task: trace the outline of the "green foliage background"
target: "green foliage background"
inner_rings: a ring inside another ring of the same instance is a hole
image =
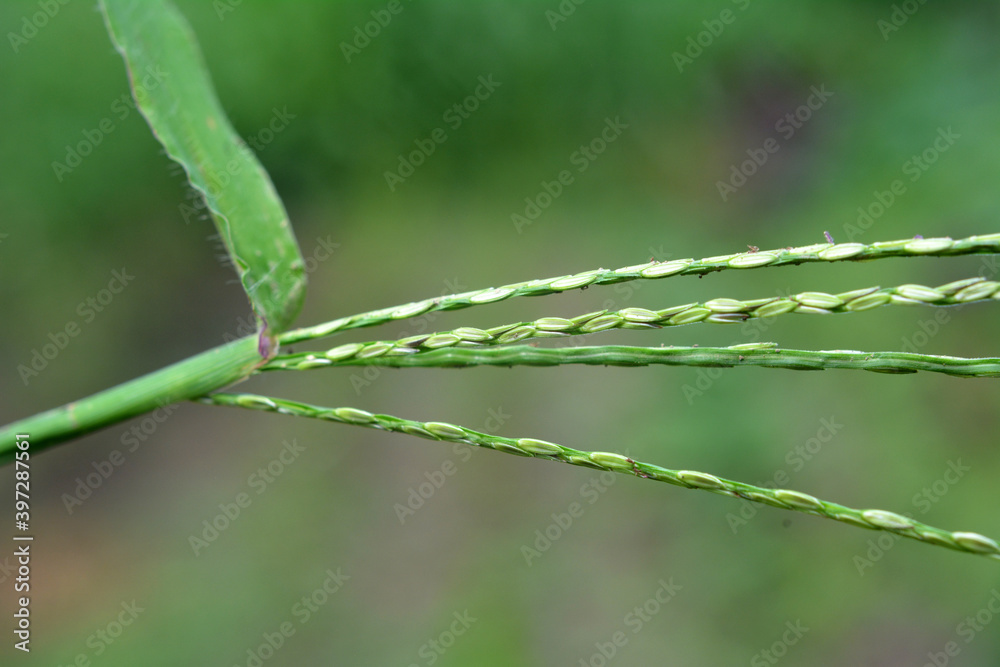
[[[257,139],[280,110],[290,120],[258,153],[286,204],[311,274],[301,325],[443,293],[611,266],[820,242],[827,230],[839,241],[996,232],[1000,166],[999,9],[991,3],[926,4],[885,39],[877,25],[894,11],[886,2],[717,3],[586,2],[553,31],[545,15],[556,3],[409,2],[349,64],[341,48],[385,3],[243,3],[220,15],[210,2],[177,2],[195,28],[223,105],[241,135]],[[628,638],[613,664],[751,664],[797,620],[810,630],[781,660],[786,664],[923,664],[953,640],[960,651],[950,665],[994,665],[1000,653],[995,624],[969,638],[959,627],[1000,591],[997,563],[907,542],[872,550],[880,535],[764,507],[734,533],[726,516],[742,509],[735,501],[620,477],[591,504],[582,490],[599,474],[486,452],[456,453],[444,444],[271,416],[184,404],[131,452],[123,440],[141,418],[40,455],[33,463],[35,651],[20,664],[69,664],[81,653],[98,665],[247,664],[247,652],[288,619],[298,628],[266,665],[431,665],[423,646],[466,610],[478,620],[435,663],[441,665],[578,665],[621,629]],[[184,219],[185,185],[135,110],[120,118],[128,83],[93,5],[70,1],[15,53],[8,39],[40,5],[18,1],[0,5],[0,129],[0,308],[4,314],[0,367],[0,422],[70,401],[246,333],[251,312],[206,219]],[[995,481],[1000,473],[996,382],[932,376],[735,369],[710,378],[705,369],[484,369],[272,374],[241,385],[241,389],[487,429],[491,411],[505,415],[500,432],[631,454],[644,460],[759,483],[788,472],[789,487],[848,505],[902,511],[941,527],[999,535]],[[931,285],[1000,271],[993,258],[969,257],[761,270],[602,288],[451,313],[339,337],[337,343],[413,333],[631,306],[659,308],[719,296],[742,298],[913,282]],[[931,337],[932,309],[886,309],[854,316],[781,318],[771,327],[699,325],[669,331],[600,333],[593,341],[680,344],[774,341],[791,348],[903,349],[968,356],[997,354],[998,309],[980,305],[948,310]],[[629,128],[530,225],[518,231],[510,219],[616,116]],[[243,491],[253,503],[197,557],[188,538]],[[440,126],[448,138],[393,192],[383,174]],[[771,136],[781,148],[724,202],[716,184]],[[72,320],[81,332],[26,386],[17,369]],[[70,514],[61,499],[117,449],[125,462]],[[302,626],[290,610],[338,568],[351,578]],[[393,509],[448,461],[458,470],[403,524]],[[584,514],[529,566],[522,551],[575,501]],[[107,117],[115,128],[60,182],[51,167]],[[88,638],[134,599],[145,610],[100,656]],[[625,616],[671,578],[682,590],[635,634]],[[672,58],[727,8],[735,18],[681,73]],[[136,278],[90,322],[77,309],[123,267]],[[442,117],[490,75],[502,85],[455,130]],[[306,449],[259,496],[249,479],[293,440]],[[775,124],[806,101],[814,85],[834,93],[790,139]],[[948,127],[960,136],[916,182],[903,169]],[[907,189],[867,230],[855,229],[857,215],[899,178]],[[788,454],[817,436],[824,418],[843,427],[797,470]],[[941,483],[950,461],[970,468],[956,484]],[[4,616],[12,607],[12,579],[2,571]],[[12,470],[0,474],[4,499],[12,496]]]

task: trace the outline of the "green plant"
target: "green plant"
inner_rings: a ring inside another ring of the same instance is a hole
[[[158,2],[107,0],[101,4],[113,39],[124,57],[130,74],[158,64],[173,74],[156,90],[138,88],[132,75],[133,92],[152,129],[173,158],[184,167],[193,186],[202,193],[258,318],[259,334],[220,347],[128,383],[0,429],[0,457],[12,460],[17,434],[28,433],[35,450],[176,401],[187,400],[265,410],[380,428],[447,442],[460,441],[500,451],[656,479],[834,519],[964,551],[1000,558],[998,543],[977,533],[943,531],[887,511],[850,509],[793,491],[764,489],[693,471],[674,471],[609,452],[586,452],[530,438],[502,438],[443,423],[410,421],[349,408],[324,408],[269,397],[211,393],[257,372],[351,365],[422,366],[598,364],[635,366],[656,363],[696,366],[759,365],[792,369],[844,368],[904,374],[921,370],[980,377],[1000,376],[1000,359],[966,359],[912,353],[786,350],[762,343],[724,348],[651,348],[607,346],[548,349],[511,345],[522,340],[589,334],[615,328],[653,328],[705,322],[730,322],[791,312],[820,314],[857,312],[888,304],[942,306],[998,298],[1000,284],[975,277],[934,288],[911,284],[885,289],[871,287],[838,294],[806,292],[789,297],[740,301],[724,298],[656,310],[637,308],[585,314],[571,319],[550,317],[487,329],[467,327],[395,341],[352,343],[324,351],[279,355],[279,346],[310,341],[351,329],[374,326],[438,310],[456,310],[520,296],[537,296],[619,282],[817,262],[861,261],[900,257],[998,253],[1000,233],[960,239],[909,239],[871,244],[827,242],[796,248],[744,252],[698,260],[653,261],[617,270],[598,270],[435,298],[343,318],[305,329],[287,330],[301,306],[305,285],[302,259],[282,205],[261,166],[236,137],[216,101],[186,25],[173,8]]]

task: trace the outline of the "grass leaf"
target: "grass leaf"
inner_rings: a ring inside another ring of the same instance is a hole
[[[284,208],[265,170],[230,124],[216,96],[194,35],[184,17],[167,0],[101,0],[100,4],[111,39],[125,61],[134,98],[150,126],[170,157],[183,166],[193,187],[202,194],[261,325],[261,352],[270,357],[273,339],[290,325],[302,306],[305,290],[304,263]]]

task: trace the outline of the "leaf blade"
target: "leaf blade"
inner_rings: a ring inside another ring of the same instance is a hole
[[[100,5],[111,40],[125,62],[131,88],[139,109],[169,156],[183,167],[192,186],[201,193],[261,325],[261,355],[270,357],[275,337],[289,326],[302,307],[306,284],[304,262],[286,212],[265,169],[235,131],[224,112],[213,87],[194,34],[184,17],[166,0],[101,0]]]

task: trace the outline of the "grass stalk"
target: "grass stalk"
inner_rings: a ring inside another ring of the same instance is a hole
[[[258,339],[255,335],[231,342],[85,398],[0,427],[0,465],[10,463],[14,458],[16,434],[29,434],[32,454],[55,444],[176,402],[188,400],[227,386],[247,377],[264,361],[258,350]]]
[[[853,243],[822,243],[802,247],[740,253],[699,259],[684,259],[661,262],[654,261],[613,270],[599,269],[571,275],[525,282],[438,297],[349,316],[318,325],[287,331],[279,337],[280,343],[286,345],[325,337],[346,330],[372,326],[417,316],[428,312],[460,309],[522,296],[540,296],[596,285],[604,285],[643,279],[659,279],[677,275],[701,275],[724,270],[796,265],[805,263],[872,260],[892,257],[947,256],[1000,253],[1000,233],[956,239],[949,238],[909,239],[869,244]]]
[[[713,367],[757,366],[798,370],[847,369],[899,374],[926,371],[962,377],[1000,377],[1000,357],[971,358],[899,352],[870,352],[843,350],[809,350],[779,349],[775,343],[752,343],[721,347],[672,347],[597,346],[554,348],[539,348],[529,345],[475,348],[461,347],[393,355],[388,353],[392,348],[392,343],[385,343],[385,351],[369,348],[368,356],[331,359],[318,355],[309,355],[295,367],[287,368],[273,361],[261,367],[260,371],[279,370],[302,370],[323,367],[375,365],[389,367],[439,367],[458,368],[483,365],[508,367],[520,365],[535,366],[553,366],[571,364],[611,366],[642,366],[655,365]]]
[[[881,510],[860,510],[825,501],[797,491],[761,487],[725,479],[702,472],[670,469],[634,460],[618,453],[585,451],[531,438],[508,438],[479,432],[461,426],[440,422],[421,422],[347,407],[331,408],[251,394],[215,393],[199,399],[201,403],[245,408],[354,425],[417,436],[432,440],[463,443],[519,456],[538,458],[660,481],[690,489],[697,489],[830,519],[864,528],[884,531],[931,544],[1000,560],[1000,546],[991,538],[973,532],[951,532],[927,525],[902,515]]]
[[[549,317],[486,329],[463,327],[449,331],[414,336],[396,341],[379,341],[341,345],[321,353],[306,352],[277,356],[264,369],[304,370],[311,367],[329,365],[328,361],[411,354],[415,352],[456,347],[478,347],[502,345],[536,338],[557,338],[616,329],[646,329],[685,325],[700,322],[739,323],[751,318],[772,317],[789,312],[819,314],[860,312],[886,305],[920,305],[951,306],[987,300],[1000,300],[1000,283],[972,277],[935,288],[911,284],[887,288],[872,287],[836,294],[805,292],[790,296],[743,301],[721,298],[702,303],[693,303],[655,311],[642,308],[627,308],[613,312],[603,310],[571,318]]]

